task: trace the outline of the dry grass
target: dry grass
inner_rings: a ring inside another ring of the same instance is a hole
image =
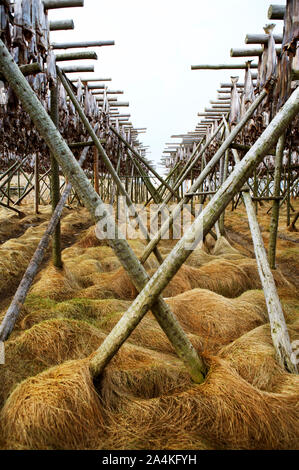
[[[26,269],[31,258],[36,248],[46,229],[48,222],[43,222],[36,225],[38,222],[43,220],[49,216],[49,209],[45,213],[44,217],[38,216],[30,216],[29,221],[31,221],[30,225],[22,235],[17,238],[11,238],[0,246],[0,290],[3,295],[12,291],[17,285]],[[65,238],[72,237],[76,228],[82,226],[83,222],[87,223],[90,219],[85,210],[81,209],[80,211],[70,212],[62,218],[61,225],[61,230]]]
[[[210,235],[193,254],[162,293],[195,347],[205,359],[210,372],[201,386],[192,384],[188,374],[151,312],[146,315],[94,385],[88,371],[88,361],[95,350],[121,317],[138,293],[106,241],[98,241],[93,226],[81,233],[78,241],[63,251],[64,270],[56,270],[49,265],[41,271],[24,306],[14,335],[6,344],[7,365],[0,369],[2,387],[1,400],[5,403],[1,413],[0,428],[4,440],[3,447],[13,449],[299,449],[298,377],[285,372],[276,361],[270,334],[266,307],[255,260],[245,257],[243,249],[237,250],[222,237],[216,243]],[[284,277],[278,269],[273,273],[278,286],[292,341],[299,338],[299,297],[288,276]],[[279,242],[278,253],[295,265],[295,257],[298,251],[292,242]],[[231,222],[243,237],[248,235],[248,221],[235,212]],[[130,244],[138,257],[143,253],[145,241],[129,240]],[[158,247],[165,256],[177,241],[162,240]],[[145,267],[151,275],[159,265],[152,254]],[[69,231],[81,230],[79,216],[73,213]],[[266,220],[263,211],[259,216]]]
[[[4,439],[10,448],[51,449],[70,449],[105,448],[105,437],[107,425],[107,409],[116,410],[122,407],[130,398],[123,396],[123,391],[131,390],[132,395],[137,393],[144,397],[158,396],[171,391],[182,390],[186,384],[190,384],[190,379],[186,371],[172,358],[153,352],[149,355],[148,351],[131,345],[125,345],[115,357],[103,375],[99,384],[100,400],[92,383],[88,368],[88,359],[68,362],[45,371],[23,382],[15,389],[6,402],[1,414],[1,426]]]
[[[51,319],[53,320],[44,321],[36,325],[22,333],[15,339],[7,341],[5,350],[6,360],[6,364],[0,367],[1,386],[0,401],[0,406],[2,406],[8,395],[15,386],[21,381],[28,377],[33,376],[51,366],[63,363],[65,360],[84,358],[97,348],[101,343],[105,337],[103,333],[85,322],[66,319]]]
[[[67,362],[59,366],[47,370],[21,383],[14,391],[8,399],[2,411],[1,425],[4,441],[9,442],[9,449],[76,449],[89,448],[95,438],[100,440],[104,425],[102,410],[88,370],[88,359]]]
[[[299,384],[299,376],[288,374],[279,364],[276,359],[270,332],[270,325],[266,324],[252,330],[240,337],[230,344],[221,349],[220,356],[226,359],[242,378],[260,390],[276,393],[281,393],[285,388],[287,384],[291,384],[295,392]],[[293,325],[288,328],[292,342],[299,339],[299,325]]]
[[[185,331],[191,333],[200,337],[203,350],[209,354],[217,352],[222,346],[229,343],[248,331],[268,321],[263,292],[257,291],[252,291],[251,296],[246,293],[235,299],[229,299],[220,295],[207,290],[199,289],[194,289],[172,298],[167,299],[167,302],[179,320]]]

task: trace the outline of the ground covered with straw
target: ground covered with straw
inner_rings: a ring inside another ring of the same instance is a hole
[[[6,363],[0,367],[0,449],[299,449],[299,376],[286,372],[277,362],[271,338],[267,311],[255,260],[244,205],[233,211],[227,210],[225,219],[226,235],[215,241],[210,235],[191,255],[162,294],[208,367],[208,373],[203,384],[195,385],[150,311],[96,382],[92,382],[88,366],[91,357],[138,294],[108,243],[97,239],[91,219],[85,209],[65,209],[62,220],[63,248],[63,270],[54,269],[50,260],[50,249],[26,300],[13,333],[5,345]],[[44,230],[50,214],[50,207],[41,208],[41,215],[33,215],[29,208],[24,207],[22,220],[1,208],[0,253],[1,319]],[[299,341],[299,233],[287,229],[283,208],[280,221],[277,255],[277,269],[273,271],[292,342]],[[269,240],[269,205],[265,204],[257,211],[266,248]],[[143,252],[146,243],[142,238],[128,241],[139,258]],[[162,240],[158,247],[164,258],[170,252],[175,242]],[[151,276],[159,265],[152,254],[144,266]],[[291,203],[298,210],[298,201]]]

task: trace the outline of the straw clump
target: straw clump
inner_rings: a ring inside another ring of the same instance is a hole
[[[179,436],[184,436],[185,441],[194,442],[195,438],[200,442],[206,443],[206,448],[215,449],[294,449],[299,447],[299,436],[298,423],[299,415],[298,398],[299,394],[298,390],[285,390],[281,393],[262,392],[254,387],[237,374],[225,360],[211,358],[209,373],[204,383],[199,386],[192,386],[178,394],[159,397],[149,400],[143,400],[137,397],[131,401],[121,415],[116,415],[110,435],[109,448],[124,448],[125,441],[134,448],[168,448],[169,441],[177,449],[184,449]]]
[[[6,342],[6,363],[0,369],[0,375],[2,384],[0,398],[0,406],[2,406],[9,393],[19,382],[44,370],[48,367],[62,363],[67,360],[84,358],[96,349],[101,343],[106,336],[94,327],[82,321],[78,321],[66,319],[52,319],[40,323],[20,334],[17,338]]]
[[[105,433],[107,433],[107,411],[112,410],[116,411],[124,407],[126,403],[131,401],[131,396],[137,395],[145,397],[159,396],[169,392],[181,391],[190,381],[189,375],[177,359],[151,351],[150,355],[148,350],[127,344],[119,352],[105,370],[97,385],[98,393],[92,382],[88,366],[89,359],[67,362],[47,370],[20,383],[9,397],[1,413],[1,426],[4,439],[8,448],[51,449],[74,449],[105,448]]]
[[[169,305],[181,324],[185,331],[198,335],[205,351],[211,353],[215,353],[222,346],[229,343],[246,332],[268,321],[266,308],[263,293],[259,291],[253,291],[251,297],[246,293],[234,299],[230,299],[210,291],[202,289],[194,289],[177,296],[166,300]],[[259,303],[255,302],[256,297],[260,299]]]

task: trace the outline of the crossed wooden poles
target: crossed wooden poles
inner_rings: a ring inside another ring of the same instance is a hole
[[[194,382],[201,383],[206,373],[206,367],[168,306],[160,295],[170,281],[191,253],[190,246],[194,247],[201,237],[206,235],[215,224],[231,200],[242,188],[256,167],[275,144],[299,111],[299,88],[295,90],[284,106],[271,122],[268,127],[225,181],[211,200],[150,279],[142,265],[126,241],[121,236],[113,218],[107,211],[101,199],[92,186],[61,135],[25,79],[4,44],[0,40],[0,65],[4,75],[33,121],[37,129],[46,142],[51,152],[61,167],[64,174],[72,184],[97,223],[99,219],[96,212],[100,209],[106,217],[108,231],[115,234],[115,238],[108,241],[139,292],[139,294],[130,307],[104,341],[90,362],[90,370],[93,377],[98,376],[103,370],[150,308],[179,356],[187,366]],[[273,339],[279,361],[292,372],[296,372],[296,366],[290,361],[291,347],[284,319],[276,316],[274,320],[276,329],[280,332]],[[6,315],[0,330],[0,340],[6,340],[16,320],[13,315]],[[97,142],[98,151],[105,158],[101,145]],[[120,182],[119,189],[125,194]],[[271,296],[270,302],[275,302]]]

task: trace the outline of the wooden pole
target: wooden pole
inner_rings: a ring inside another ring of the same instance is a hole
[[[121,194],[126,198],[126,202],[132,216],[135,217],[139,224],[140,229],[143,234],[148,241],[149,239],[149,234],[147,229],[143,223],[136,210],[128,193],[123,186],[121,181],[110,160],[100,142],[93,128],[89,122],[74,93],[66,78],[62,73],[58,66],[57,68],[57,73],[67,93],[75,108],[78,113],[81,120],[94,143],[98,151],[102,158],[107,169],[111,175]],[[155,249],[154,253],[159,263],[162,258],[161,254],[160,254],[158,249]]]
[[[82,42],[62,43],[52,43],[51,46],[54,49],[61,49],[80,48],[97,47],[110,46],[115,45],[115,41],[82,41]]]
[[[186,260],[198,243],[214,225],[225,208],[236,194],[240,191],[255,167],[262,161],[267,152],[277,141],[280,136],[289,125],[299,111],[299,88],[297,88],[250,150],[227,179],[210,202],[204,209],[176,245],[142,290],[118,323],[106,338],[91,361],[90,366],[93,376],[99,375],[127,338],[132,329],[128,332],[129,325],[136,326],[136,316],[141,314],[141,312],[150,309],[153,301],[164,289]],[[293,370],[296,365],[286,362],[290,351],[281,351],[283,365]],[[276,339],[281,338],[279,344],[283,345],[285,334],[278,325]]]
[[[94,65],[72,65],[68,66],[62,66],[61,69],[64,73],[75,73],[90,72],[94,72]]]
[[[97,194],[99,194],[99,155],[98,150],[95,146],[93,156],[94,159],[93,164],[94,183],[94,188]]]
[[[45,10],[73,7],[83,7],[84,5],[84,0],[43,0]]]
[[[114,239],[109,239],[109,244],[114,250],[139,291],[146,285],[133,304],[129,315],[124,315],[121,320],[121,329],[117,324],[117,334],[109,337],[108,342],[102,344],[101,351],[106,357],[97,355],[93,358],[95,367],[91,366],[91,374],[99,374],[121,345],[150,308],[154,314],[181,358],[187,365],[194,380],[198,382],[202,381],[204,377],[205,366],[181,328],[167,305],[159,295],[176,272],[187,258],[190,252],[185,250],[185,243],[193,243],[199,229],[203,226],[205,232],[213,226],[221,213],[232,198],[241,188],[251,172],[253,167],[260,162],[299,111],[299,89],[296,89],[280,111],[274,118],[264,132],[239,165],[237,170],[232,173],[212,201],[212,209],[210,203],[196,220],[196,224],[187,231],[182,239],[150,280],[146,272],[142,267],[127,242],[121,238],[111,216],[106,212],[108,229],[117,235]],[[101,200],[92,187],[81,168],[40,102],[18,68],[2,40],[0,40],[0,65],[7,80],[25,109],[29,114],[37,129],[57,159],[65,174],[72,183],[87,207],[95,217],[96,222],[102,218],[94,214],[99,207],[105,211]]]
[[[60,54],[56,54],[55,59],[56,57],[56,62],[60,61],[79,60],[87,60],[85,59],[97,60],[98,58],[96,52],[92,51],[79,51],[81,52],[66,53]]]
[[[37,247],[34,254],[29,263],[16,292],[9,306],[0,326],[0,341],[6,341],[9,337],[19,316],[21,308],[25,301],[26,297],[36,275],[44,257],[52,235],[59,221],[64,207],[72,189],[72,185],[69,183],[66,188],[52,215],[46,230]],[[82,153],[78,164],[81,165],[86,157],[88,149],[85,149]]]
[[[35,173],[35,185],[34,183],[35,188],[34,207],[35,214],[38,214],[39,212],[40,187],[39,180],[39,157],[38,153],[36,153],[35,160],[35,169],[34,167]]]
[[[290,339],[281,304],[278,296],[274,279],[268,261],[267,256],[255,211],[249,192],[243,192],[243,197],[246,209],[251,232],[258,269],[265,297],[270,325],[272,339],[278,361],[283,368],[292,373],[297,373],[297,366],[291,361],[292,349]],[[236,163],[240,162],[237,150],[233,149],[232,150]]]
[[[261,57],[263,53],[264,49],[263,48],[247,49],[236,49],[232,48],[230,51],[230,56],[233,57],[252,57],[256,56]],[[276,48],[277,55],[281,53],[281,48]]]
[[[284,5],[277,5],[271,4],[268,10],[268,19],[275,20],[283,20],[285,15],[286,10],[286,6]]]
[[[62,20],[50,21],[49,24],[49,29],[50,31],[69,30],[73,30],[74,28],[74,23],[72,19],[67,20],[66,18],[66,20]],[[53,48],[54,49],[53,45],[51,45]]]
[[[207,64],[203,65],[195,65],[191,66],[191,70],[226,70],[224,69],[231,70],[236,70],[240,69],[243,70],[247,68],[246,64],[226,64],[210,65]],[[251,64],[251,68],[258,68],[258,64]]]
[[[278,228],[279,216],[279,207],[280,203],[279,199],[275,199],[273,202],[271,215],[270,230],[268,250],[268,254],[269,264],[271,269],[276,269],[276,249]],[[278,197],[280,196],[281,188],[281,171],[285,141],[285,133],[280,138],[277,145],[275,161],[274,185],[273,192],[273,196]]]
[[[290,220],[291,200],[291,156],[291,152],[289,149],[288,153],[288,157],[287,170],[288,171],[287,176],[287,189],[286,187],[287,193],[287,215],[286,222],[287,228],[290,224]]]
[[[51,153],[51,195],[52,213],[54,213],[56,207],[60,199],[60,188],[59,169],[59,165],[53,153]],[[61,231],[60,222],[58,221],[55,228],[52,239],[52,258],[54,266],[58,268],[62,268],[61,249]],[[59,112],[58,105],[59,107],[58,96],[58,85],[51,87],[50,95],[51,103],[50,115],[54,124],[58,129],[59,123]]]
[[[245,38],[245,43],[248,44],[261,44],[268,45],[269,35],[265,34],[247,34]],[[277,35],[274,35],[274,39],[276,44],[282,44],[283,39],[283,35],[281,34]]]
[[[219,149],[205,167],[203,171],[193,184],[189,191],[191,193],[197,191],[223,155],[228,149],[239,133],[244,127],[255,111],[268,94],[264,89],[261,93],[251,105],[241,120],[234,128]],[[170,217],[162,226],[152,239],[145,249],[140,260],[143,264],[146,261],[153,249],[159,242],[163,235],[168,229],[180,212],[183,205],[188,203],[190,197],[187,192],[184,197],[172,212]]]
[[[171,187],[154,169],[130,144],[126,139],[124,139],[122,135],[112,126],[110,126],[110,129],[118,138],[133,154],[137,159],[145,165],[148,169],[163,185],[167,187],[168,190],[172,193],[173,193],[173,189]]]

